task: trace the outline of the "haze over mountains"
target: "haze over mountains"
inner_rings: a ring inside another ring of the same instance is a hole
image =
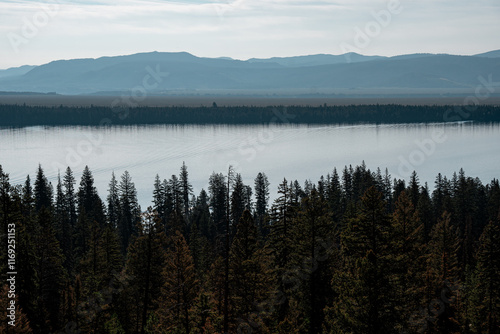
[[[25,66],[0,71],[0,92],[8,93],[17,92],[54,93],[72,95],[113,95],[127,93],[154,95],[248,95],[269,96],[292,95],[300,96],[385,95],[437,95],[470,94],[482,83],[481,78],[495,82],[496,92],[500,92],[500,50],[472,56],[462,56],[439,54],[414,54],[391,57],[365,56],[353,53],[342,55],[316,55],[280,58],[239,60],[228,58],[200,58],[185,52],[177,53],[163,53],[157,52],[93,59],[60,60],[37,66]]]

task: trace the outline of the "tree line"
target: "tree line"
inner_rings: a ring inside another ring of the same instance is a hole
[[[44,106],[10,105],[0,104],[0,126],[28,126],[45,125],[49,126],[66,125],[90,125],[94,126],[142,124],[267,124],[271,123],[284,124],[307,124],[360,123],[416,123],[462,121],[491,122],[500,122],[500,106],[488,105],[445,106],[431,105],[400,105],[396,104],[382,105],[357,105],[335,106],[326,105],[318,106],[270,106],[266,107],[248,106],[219,106],[214,102],[212,107],[185,107],[181,106],[161,107],[139,106],[93,106],[87,107],[65,106]]]
[[[210,175],[208,188],[194,195],[185,163],[178,172],[163,180],[158,174],[153,182],[152,205],[144,210],[138,204],[135,185],[128,171],[117,178],[113,173],[105,199],[98,195],[90,168],[85,167],[79,184],[69,166],[54,186],[49,182],[40,165],[33,183],[28,174],[24,184],[10,184],[9,174],[0,167],[0,222],[1,226],[0,281],[0,304],[3,311],[7,309],[7,225],[16,224],[17,283],[16,327],[9,327],[4,316],[0,325],[1,333],[363,333],[500,333],[500,184],[496,178],[486,185],[461,170],[450,178],[438,174],[432,190],[413,173],[408,181],[392,178],[387,171],[371,171],[362,163],[320,177],[317,182],[282,181],[277,188],[277,198],[270,204],[270,185],[264,172],[258,173],[252,186],[244,184],[241,175],[231,169]]]

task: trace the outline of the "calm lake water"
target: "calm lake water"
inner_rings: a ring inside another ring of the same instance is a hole
[[[91,168],[100,197],[105,199],[112,172],[119,178],[124,171],[128,170],[137,188],[139,201],[144,210],[151,203],[154,178],[157,173],[162,179],[178,173],[184,160],[188,168],[190,180],[197,195],[202,188],[208,189],[208,179],[213,171],[227,173],[229,164],[242,174],[245,184],[253,185],[253,181],[258,172],[265,172],[271,183],[271,197],[275,195],[278,183],[285,177],[289,180],[299,180],[302,184],[307,178],[316,183],[321,175],[327,176],[336,166],[340,173],[345,165],[358,165],[364,160],[368,168],[375,170],[378,166],[383,170],[387,167],[393,177],[408,179],[411,172],[416,170],[422,183],[427,181],[432,190],[435,177],[439,172],[450,177],[454,171],[464,168],[467,176],[478,177],[485,183],[500,177],[500,124],[489,125],[461,122],[442,124],[354,125],[274,126],[115,126],[106,128],[86,127],[32,127],[17,129],[0,129],[0,163],[14,185],[23,183],[28,173],[34,181],[37,166],[41,164],[48,178],[55,186],[59,169],[63,175],[67,165],[72,168],[78,181],[86,164]]]

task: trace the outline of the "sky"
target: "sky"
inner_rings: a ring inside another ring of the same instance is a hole
[[[94,0],[87,1],[72,0],[1,0],[0,5],[0,69],[24,65],[39,65],[58,59],[94,58],[154,51],[167,52],[186,51],[200,57],[229,57],[240,59],[294,56],[313,54],[340,54],[353,51],[361,54],[390,56],[413,53],[443,53],[467,55],[500,49],[500,1],[496,0],[282,0]]]

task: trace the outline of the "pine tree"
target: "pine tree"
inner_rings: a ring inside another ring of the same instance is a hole
[[[487,198],[487,202],[488,222],[497,218],[498,214],[500,214],[500,183],[498,179],[494,179],[486,186]]]
[[[208,275],[208,282],[209,282],[207,287],[209,290],[211,302],[214,306],[215,310],[213,318],[216,319],[216,324],[220,324],[220,326],[216,326],[218,330],[223,331],[224,305],[225,280],[224,263],[224,258],[221,256],[217,256],[212,263],[209,270]]]
[[[414,170],[411,175],[407,191],[408,192],[408,196],[411,201],[414,208],[417,207],[419,198],[420,196],[420,188],[419,179],[416,172]]]
[[[2,282],[6,282],[6,276],[7,272],[17,272],[15,283],[16,304],[18,308],[22,310],[25,315],[20,315],[18,310],[16,310],[16,328],[6,327],[11,332],[24,332],[26,319],[34,319],[35,325],[30,327],[34,330],[39,329],[36,325],[39,322],[36,316],[38,313],[37,294],[37,274],[36,270],[37,266],[35,250],[36,245],[34,244],[33,239],[36,235],[38,228],[34,221],[35,217],[32,216],[33,210],[33,201],[26,200],[30,205],[25,205],[24,201],[26,197],[23,188],[16,186],[11,186],[9,182],[9,175],[3,172],[0,164],[0,245],[4,251],[0,251],[0,276]],[[8,264],[15,266],[7,268],[7,244],[11,246],[15,245],[15,262]],[[12,234],[13,224],[15,228],[14,236],[16,238],[11,240],[8,244],[7,239],[8,233]],[[7,318],[2,321],[3,324],[7,324]],[[7,301],[7,295],[1,299]],[[14,239],[16,244],[11,244]],[[0,282],[0,289],[3,287]]]
[[[360,266],[356,262],[360,260],[345,256],[342,260],[342,267],[337,270],[332,279],[332,288],[335,294],[332,305],[325,308],[325,321],[323,325],[324,332],[332,334],[341,333],[368,333],[368,329],[366,321],[366,312],[364,308],[367,303],[367,297],[364,293],[366,288],[363,285],[363,281],[360,277]]]
[[[210,217],[209,200],[208,195],[204,189],[202,189],[199,196],[197,198],[193,210],[191,222],[196,225],[202,235],[212,242],[215,237],[215,226],[211,220]]]
[[[7,317],[0,322],[0,333],[13,334],[26,334],[34,332],[30,326],[30,322],[27,316],[23,311],[22,307],[19,306],[19,302],[18,298],[11,299],[13,298],[8,297],[9,293],[9,288],[7,284],[2,284],[0,287],[0,307],[2,310],[2,315]],[[14,307],[14,311],[12,312],[7,308]],[[11,301],[15,302],[15,306],[11,306]],[[8,317],[13,314],[12,318]],[[8,323],[12,321],[11,325]]]
[[[76,182],[72,171],[70,167],[67,167],[66,172],[63,179],[63,184],[65,200],[65,204],[69,221],[71,227],[74,228],[77,220],[77,200],[74,186]]]
[[[131,243],[127,252],[127,257],[126,272],[130,279],[130,284],[123,292],[127,305],[129,308],[128,317],[122,323],[128,322],[125,329],[129,332],[145,333],[147,324],[151,311],[157,308],[155,301],[156,297],[160,295],[161,288],[164,284],[164,279],[162,272],[165,265],[165,252],[167,241],[158,217],[149,206],[147,211],[142,215],[142,221],[138,226],[138,233]]]
[[[180,215],[183,211],[184,205],[183,200],[184,196],[183,195],[181,186],[181,182],[177,176],[176,175],[172,175],[168,182],[169,187],[168,188],[170,193],[171,199],[171,207],[169,211],[174,212]]]
[[[356,218],[350,220],[346,228],[341,235],[341,243],[343,259],[345,265],[344,272],[338,272],[334,279],[334,287],[338,300],[333,318],[338,318],[337,323],[336,331],[344,332],[389,333],[395,332],[395,307],[392,301],[392,288],[390,284],[390,269],[389,244],[390,220],[386,213],[386,204],[382,199],[382,194],[373,187],[370,187],[361,199],[361,206]],[[348,295],[355,289],[355,294]],[[352,310],[348,309],[354,306]]]
[[[388,212],[392,207],[393,202],[394,204],[394,197],[392,193],[392,187],[391,176],[389,173],[387,168],[386,167],[385,172],[383,179],[383,197],[387,204]]]
[[[292,224],[292,241],[294,248],[292,255],[294,265],[298,270],[294,271],[295,285],[294,297],[297,301],[306,323],[306,327],[309,333],[321,333],[321,326],[324,319],[324,309],[332,296],[331,282],[332,274],[330,269],[333,262],[333,246],[337,237],[336,232],[337,227],[331,219],[326,201],[316,189],[312,189],[310,194],[302,200],[298,213]]]
[[[228,203],[226,194],[227,190],[225,178],[222,172],[218,174],[214,173],[210,176],[209,183],[209,189],[210,206],[212,214],[212,220],[216,227],[216,235],[224,235],[226,227],[226,221],[227,207]]]
[[[35,204],[35,210],[39,211],[44,208],[51,210],[52,206],[52,202],[53,194],[52,186],[47,179],[41,166],[39,165],[35,182],[34,194]]]
[[[381,256],[388,252],[388,239],[390,227],[390,222],[384,207],[381,205],[385,204],[381,198],[381,194],[373,186],[367,190],[362,199],[362,205],[356,219],[348,223],[347,230],[343,233],[344,245],[344,251],[350,256],[354,256],[360,258],[365,256],[370,249],[376,256]]]
[[[158,326],[154,332],[161,333],[182,333],[189,334],[193,325],[194,316],[192,312],[197,296],[199,283],[196,277],[193,259],[187,243],[182,234],[177,230],[175,235],[172,239],[172,247],[167,253],[165,267],[163,271],[163,279],[165,283],[161,290],[161,294],[157,302],[159,306],[156,312],[158,320]]]
[[[7,252],[3,250],[7,250],[7,245],[8,225],[10,221],[11,198],[10,196],[11,186],[9,180],[9,174],[3,172],[2,166],[0,164],[0,246],[2,250],[0,253],[0,274],[2,279],[5,272],[8,272],[5,268],[7,261]]]
[[[165,188],[158,174],[157,174],[155,178],[153,194],[153,210],[157,212],[158,216],[162,221],[163,224],[165,224],[164,220],[165,214],[165,209],[166,211],[165,205],[166,199]]]
[[[39,302],[37,294],[38,290],[38,274],[36,246],[35,244],[37,237],[33,232],[33,228],[28,220],[21,219],[16,224],[16,253],[17,263],[16,292],[19,299],[19,303],[31,321],[31,326],[34,331],[39,330],[39,320],[37,317],[39,313]]]
[[[256,218],[257,223],[261,234],[267,234],[269,229],[265,225],[265,217],[267,214],[269,198],[269,182],[267,177],[265,173],[259,172],[257,176],[254,181],[254,185],[256,202],[255,208]]]
[[[90,221],[96,220],[100,224],[104,224],[105,219],[104,218],[103,205],[101,200],[98,195],[97,190],[94,184],[94,179],[90,170],[86,165],[82,174],[80,185],[77,196],[78,198],[78,212],[80,216],[83,212]]]
[[[110,320],[113,313],[111,308],[112,294],[109,290],[115,276],[121,268],[122,264],[119,239],[115,228],[108,224],[101,228],[95,220],[90,227],[90,238],[89,242],[90,246],[81,263],[80,269],[83,293],[87,300],[83,305],[84,312],[81,312],[80,316],[83,320],[81,326],[82,330],[89,332],[98,333],[103,331],[106,322]]]
[[[423,226],[409,196],[403,191],[400,195],[395,205],[395,210],[392,218],[391,241],[391,249],[393,277],[394,290],[399,322],[398,326],[400,331],[416,331],[421,324],[413,322],[412,316],[421,306],[421,287],[423,286],[425,273],[425,259],[422,255],[424,247],[424,233]]]
[[[269,238],[270,247],[273,257],[276,278],[277,276],[276,288],[279,293],[276,310],[276,322],[282,322],[286,318],[289,311],[291,291],[290,290],[293,286],[292,282],[288,279],[287,274],[290,270],[291,266],[291,254],[293,245],[292,238],[292,221],[296,214],[296,206],[295,206],[291,188],[285,178],[282,183],[278,186],[278,197],[273,204],[271,216],[271,228]]]
[[[428,247],[428,267],[429,277],[428,281],[430,294],[427,301],[431,314],[428,318],[428,324],[430,329],[440,332],[457,331],[459,327],[457,320],[455,300],[458,292],[458,287],[460,283],[458,258],[459,240],[459,231],[451,222],[451,214],[445,211],[431,232],[431,237]]]
[[[197,333],[204,333],[206,334],[211,333],[215,334],[217,332],[213,326],[212,323],[217,320],[217,316],[215,311],[215,307],[213,304],[213,300],[210,293],[204,289],[199,292],[194,305],[191,310],[193,327],[192,328],[192,332]]]
[[[137,192],[134,184],[128,171],[125,171],[121,178],[118,188],[119,192],[120,212],[121,212],[118,228],[122,242],[122,248],[124,252],[128,247],[131,237],[136,234],[136,226],[140,218],[140,208],[137,199]]]
[[[108,222],[114,227],[118,227],[121,220],[121,212],[119,192],[118,185],[114,172],[112,172],[112,177],[109,186],[107,200],[107,206]]]
[[[421,188],[420,197],[416,209],[420,220],[423,224],[423,228],[424,240],[426,243],[429,241],[430,235],[431,230],[435,223],[435,220],[433,215],[433,211],[432,202],[430,197],[429,190],[427,183],[425,183],[425,186]]]
[[[37,289],[36,294],[38,300],[36,301],[38,311],[36,317],[39,321],[44,320],[39,325],[42,332],[56,331],[60,325],[60,313],[61,293],[66,283],[66,272],[63,266],[64,258],[52,224],[52,215],[44,205],[42,205],[37,218],[37,230],[33,232],[34,238],[35,251],[36,285]]]
[[[206,237],[201,234],[196,223],[192,223],[190,229],[188,240],[189,240],[189,246],[193,258],[193,262],[198,275],[202,278],[207,271],[208,271],[211,260],[211,252],[210,245]]]
[[[354,172],[351,165],[348,169],[347,166],[345,166],[342,173],[342,188],[344,196],[344,200],[343,205],[344,210],[342,211],[345,211],[348,206],[350,202],[354,200],[353,186],[352,182],[353,172]]]
[[[87,251],[84,255],[80,264],[80,270],[82,283],[83,293],[87,300],[98,301],[100,290],[103,286],[102,274],[104,270],[100,251],[101,243],[100,237],[101,231],[98,222],[94,221],[90,224],[89,233],[89,239],[88,241],[89,247]],[[81,328],[87,332],[92,333],[97,333],[103,329],[103,322],[101,319],[100,307],[96,308],[89,306],[86,312],[82,312],[83,323],[81,324]]]
[[[260,307],[261,303],[271,297],[270,292],[271,281],[268,256],[265,249],[261,248],[258,242],[258,232],[250,212],[245,209],[239,222],[237,232],[231,246],[230,255],[230,297],[232,325],[232,331],[250,327],[262,331],[266,315]]]
[[[306,195],[306,191],[302,189],[302,188],[297,180],[293,181],[295,182],[290,182],[289,187],[291,194],[290,199],[294,206],[298,206],[300,202]],[[304,182],[309,184],[309,181]]]
[[[22,205],[23,203],[23,212],[24,216],[31,219],[33,217],[34,201],[33,188],[32,190],[31,181],[29,175],[27,175],[23,188]]]
[[[366,166],[363,160],[361,166],[356,166],[352,175],[352,185],[354,200],[356,203],[362,197],[366,190],[372,186],[375,186],[375,181],[370,170]]]
[[[190,205],[189,198],[193,191],[192,185],[189,183],[188,176],[187,165],[186,167],[185,162],[183,162],[179,178],[180,180],[180,188],[182,195],[183,208],[183,212],[185,219],[189,218],[190,209]]]
[[[244,192],[245,190],[245,186],[242,180],[241,174],[237,173],[235,177],[230,201],[230,213],[231,219],[232,237],[236,233],[237,225],[245,209],[245,196]]]
[[[473,295],[470,307],[473,313],[471,317],[472,321],[470,326],[473,333],[500,333],[500,278],[499,274],[500,270],[500,215],[498,220],[492,221],[486,226],[480,239],[480,247],[477,254],[477,266],[475,276],[474,284],[471,285],[473,289],[472,294]]]
[[[327,187],[326,191],[328,204],[332,214],[332,218],[336,221],[340,221],[343,213],[342,208],[342,190],[340,182],[338,173],[336,168],[334,168],[332,175],[327,177]]]
[[[73,227],[71,224],[70,210],[68,210],[68,204],[67,197],[63,190],[63,186],[61,180],[60,175],[58,175],[58,182],[56,188],[56,198],[54,208],[56,227],[56,235],[61,247],[62,252],[65,259],[64,263],[64,267],[68,272],[72,272],[74,264],[73,251]]]
[[[88,166],[86,166],[83,171],[79,189],[77,194],[78,210],[77,208],[78,216],[75,228],[75,260],[77,264],[80,261],[82,257],[88,250],[91,245],[89,244],[90,232],[90,228],[93,223],[97,222],[99,226],[103,226],[105,222],[104,207],[102,201],[98,195],[97,190],[94,184],[94,179]]]

